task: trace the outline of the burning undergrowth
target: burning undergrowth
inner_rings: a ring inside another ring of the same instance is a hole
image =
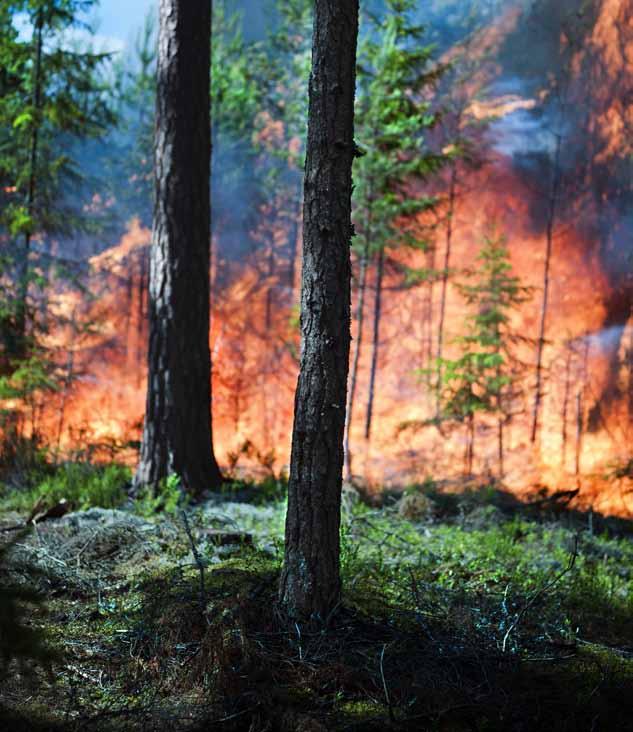
[[[633,381],[629,211],[631,207],[629,90],[632,39],[628,4],[617,0],[596,0],[577,13],[573,3],[512,2],[490,5],[485,25],[472,32],[450,20],[440,27],[440,49],[458,71],[440,80],[438,105],[446,110],[438,136],[470,136],[476,159],[461,160],[430,185],[439,202],[432,221],[423,220],[433,246],[425,253],[387,250],[371,436],[364,423],[372,366],[368,347],[360,355],[355,415],[350,430],[354,473],[377,488],[399,486],[430,476],[455,476],[463,472],[464,432],[460,427],[438,431],[434,425],[436,394],[420,375],[434,360],[440,317],[444,320],[446,352],[451,356],[451,342],[464,333],[465,306],[456,285],[474,262],[491,224],[507,239],[513,271],[533,294],[512,316],[512,328],[526,339],[515,355],[523,374],[505,433],[503,482],[519,495],[530,495],[545,485],[552,490],[580,489],[577,505],[621,515],[632,514],[630,477],[620,469],[630,461]],[[248,191],[220,190],[214,237],[212,326],[214,436],[219,459],[227,466],[238,453],[243,465],[253,467],[255,454],[268,455],[267,467],[282,473],[288,459],[299,346],[297,300],[300,225],[297,172],[289,166],[278,180],[297,191],[256,201]],[[46,394],[22,415],[24,427],[60,454],[88,448],[103,459],[115,454],[133,464],[144,408],[149,230],[133,220],[119,242],[93,257],[85,294],[61,293],[57,307],[67,324],[48,336],[63,377],[56,395]],[[494,423],[483,417],[475,428],[474,473],[499,476]],[[276,119],[259,117],[257,133],[267,153],[255,165],[297,146]],[[538,381],[534,374],[547,258],[549,262],[548,304]],[[364,343],[369,343],[376,302],[376,273],[370,268],[367,287]],[[230,141],[219,139],[218,154],[224,168],[239,163],[239,180],[245,179],[244,160],[232,161]],[[449,222],[452,251],[445,302],[440,301]],[[412,286],[403,273],[427,268],[441,273]],[[433,19],[454,17],[445,4],[429,10]],[[539,392],[538,430],[533,430],[535,393]],[[255,446],[249,455],[240,450],[248,442]],[[430,192],[412,185],[413,196]],[[402,429],[402,425],[424,425],[422,429]],[[359,262],[355,262],[355,285],[359,280]]]

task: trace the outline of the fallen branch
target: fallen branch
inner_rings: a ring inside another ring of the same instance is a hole
[[[380,670],[383,688],[388,709],[389,718],[392,723],[395,722],[395,717],[392,703],[385,677],[384,670],[384,664],[383,666],[385,652],[387,644],[384,644],[382,648],[380,659]]]

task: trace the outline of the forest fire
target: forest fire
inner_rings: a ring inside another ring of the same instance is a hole
[[[633,0],[159,0],[138,0],[123,18],[114,0],[31,0],[0,7],[0,729],[226,731],[455,730],[592,732],[631,729],[633,545]],[[140,19],[130,17],[142,4],[149,12],[133,43],[123,41]],[[90,14],[100,8],[110,37],[102,38]]]
[[[623,266],[631,250],[626,215],[618,210],[624,198],[618,167],[626,155],[631,119],[628,98],[633,60],[632,12],[627,1],[598,2],[584,48],[576,52],[572,33],[560,38],[558,67],[537,80],[519,81],[519,93],[503,91],[505,79],[517,77],[507,57],[507,45],[520,24],[534,21],[515,7],[475,43],[486,60],[473,76],[475,88],[492,91],[469,106],[466,116],[488,125],[479,140],[488,147],[484,164],[460,169],[459,194],[435,224],[433,253],[387,252],[380,343],[371,436],[366,439],[364,425],[370,366],[369,348],[360,355],[356,413],[350,428],[354,475],[374,486],[402,485],[440,475],[456,479],[463,474],[464,433],[460,425],[434,426],[435,394],[422,372],[432,367],[434,330],[440,314],[439,281],[403,286],[402,269],[420,267],[444,256],[446,220],[452,223],[452,264],[455,271],[473,269],[481,245],[492,226],[506,238],[514,271],[531,294],[512,315],[511,328],[521,339],[515,350],[520,385],[505,432],[503,483],[522,496],[545,487],[550,490],[579,489],[578,504],[611,514],[633,515],[633,479],[605,475],[629,460],[633,402],[633,323],[630,319],[631,277]],[[288,462],[299,343],[294,293],[286,276],[289,266],[268,266],[287,243],[290,229],[269,210],[260,215],[273,234],[265,248],[216,273],[210,339],[213,358],[214,439],[220,463],[282,470]],[[144,409],[149,231],[133,220],[119,243],[90,260],[89,299],[74,295],[59,301],[69,325],[50,337],[68,371],[67,387],[43,407],[32,427],[63,450],[99,442],[100,450],[121,448],[126,459],[133,462]],[[542,351],[543,379],[537,440],[531,441],[536,359],[549,219],[551,252],[547,322]],[[480,476],[498,476],[498,447],[494,422],[482,416],[475,430],[474,473]],[[464,332],[465,303],[452,279],[447,286],[445,338],[447,354],[455,350],[453,340]],[[564,62],[569,66],[564,107],[557,108]],[[447,207],[447,180],[433,189]],[[367,307],[371,311],[375,296],[371,272]],[[222,260],[222,231],[218,229],[216,247]],[[275,128],[270,135],[283,141],[283,130]],[[558,138],[560,146],[554,163],[551,154]],[[560,181],[553,193],[551,179]],[[559,73],[558,88],[551,77]]]

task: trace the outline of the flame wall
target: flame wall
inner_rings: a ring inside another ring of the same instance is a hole
[[[528,367],[514,417],[507,428],[505,484],[522,495],[543,485],[551,489],[580,488],[579,503],[610,513],[632,515],[633,503],[629,479],[604,478],[611,464],[629,461],[633,402],[633,322],[631,318],[630,236],[632,229],[628,206],[633,202],[630,165],[633,83],[633,5],[629,0],[595,1],[578,40],[562,33],[567,16],[558,14],[559,35],[550,33],[534,69],[508,54],[517,37],[539,44],[539,14],[516,4],[474,40],[468,52],[482,57],[466,91],[469,119],[495,118],[478,139],[486,154],[481,165],[462,168],[454,215],[453,267],[471,267],[491,222],[507,236],[514,271],[535,294],[514,315],[513,327],[528,338],[517,355]],[[259,211],[259,249],[239,260],[217,258],[210,342],[213,355],[214,430],[220,462],[230,462],[248,440],[261,455],[274,451],[277,469],[288,463],[298,345],[295,309],[297,264],[286,260],[294,230],[288,217],[271,208]],[[90,299],[64,294],[56,306],[75,322],[94,321],[96,329],[82,333],[70,326],[50,336],[68,375],[68,387],[43,409],[36,427],[64,448],[90,442],[118,444],[139,438],[145,398],[145,358],[149,230],[132,221],[120,242],[91,260]],[[364,404],[368,386],[369,348],[362,353],[355,416],[351,431],[354,472],[376,485],[403,484],[429,476],[454,477],[462,473],[463,430],[440,434],[435,427],[401,431],[402,422],[421,422],[433,415],[433,396],[415,370],[428,365],[429,335],[439,317],[438,287],[403,288],[399,265],[421,266],[423,255],[388,252],[372,440],[363,437]],[[550,301],[544,356],[546,374],[541,425],[537,443],[530,443],[530,410],[534,387],[533,368],[542,294],[547,204],[552,171],[552,126],[560,123],[555,86],[566,63],[569,70],[561,163],[563,182],[554,227]],[[495,426],[480,419],[475,438],[476,473],[496,472]],[[463,332],[464,304],[454,285],[448,288],[446,340]],[[438,226],[436,262],[443,257],[443,228]],[[446,180],[434,190],[441,198],[446,193]],[[244,460],[258,463],[251,449]],[[374,305],[370,287],[368,313]],[[365,346],[370,338],[368,315]]]

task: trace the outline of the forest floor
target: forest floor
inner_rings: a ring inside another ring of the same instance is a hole
[[[283,485],[271,479],[263,486],[237,484],[197,505],[180,509],[170,495],[131,502],[118,493],[118,508],[91,507],[44,518],[27,533],[12,529],[27,518],[26,503],[33,495],[6,489],[0,514],[0,542],[13,544],[0,570],[3,587],[36,588],[40,596],[28,601],[20,622],[30,633],[41,628],[51,657],[44,663],[12,663],[0,686],[0,728],[10,730],[187,730],[321,732],[326,730],[565,731],[633,730],[633,528],[624,522],[568,513],[547,502],[525,508],[498,489],[474,487],[458,496],[433,483],[410,489],[402,498],[387,496],[381,506],[369,505],[352,489],[344,490],[342,542],[343,600],[324,627],[289,626],[275,609],[276,586],[281,562],[284,510]],[[109,505],[113,489],[99,486],[97,504]]]

